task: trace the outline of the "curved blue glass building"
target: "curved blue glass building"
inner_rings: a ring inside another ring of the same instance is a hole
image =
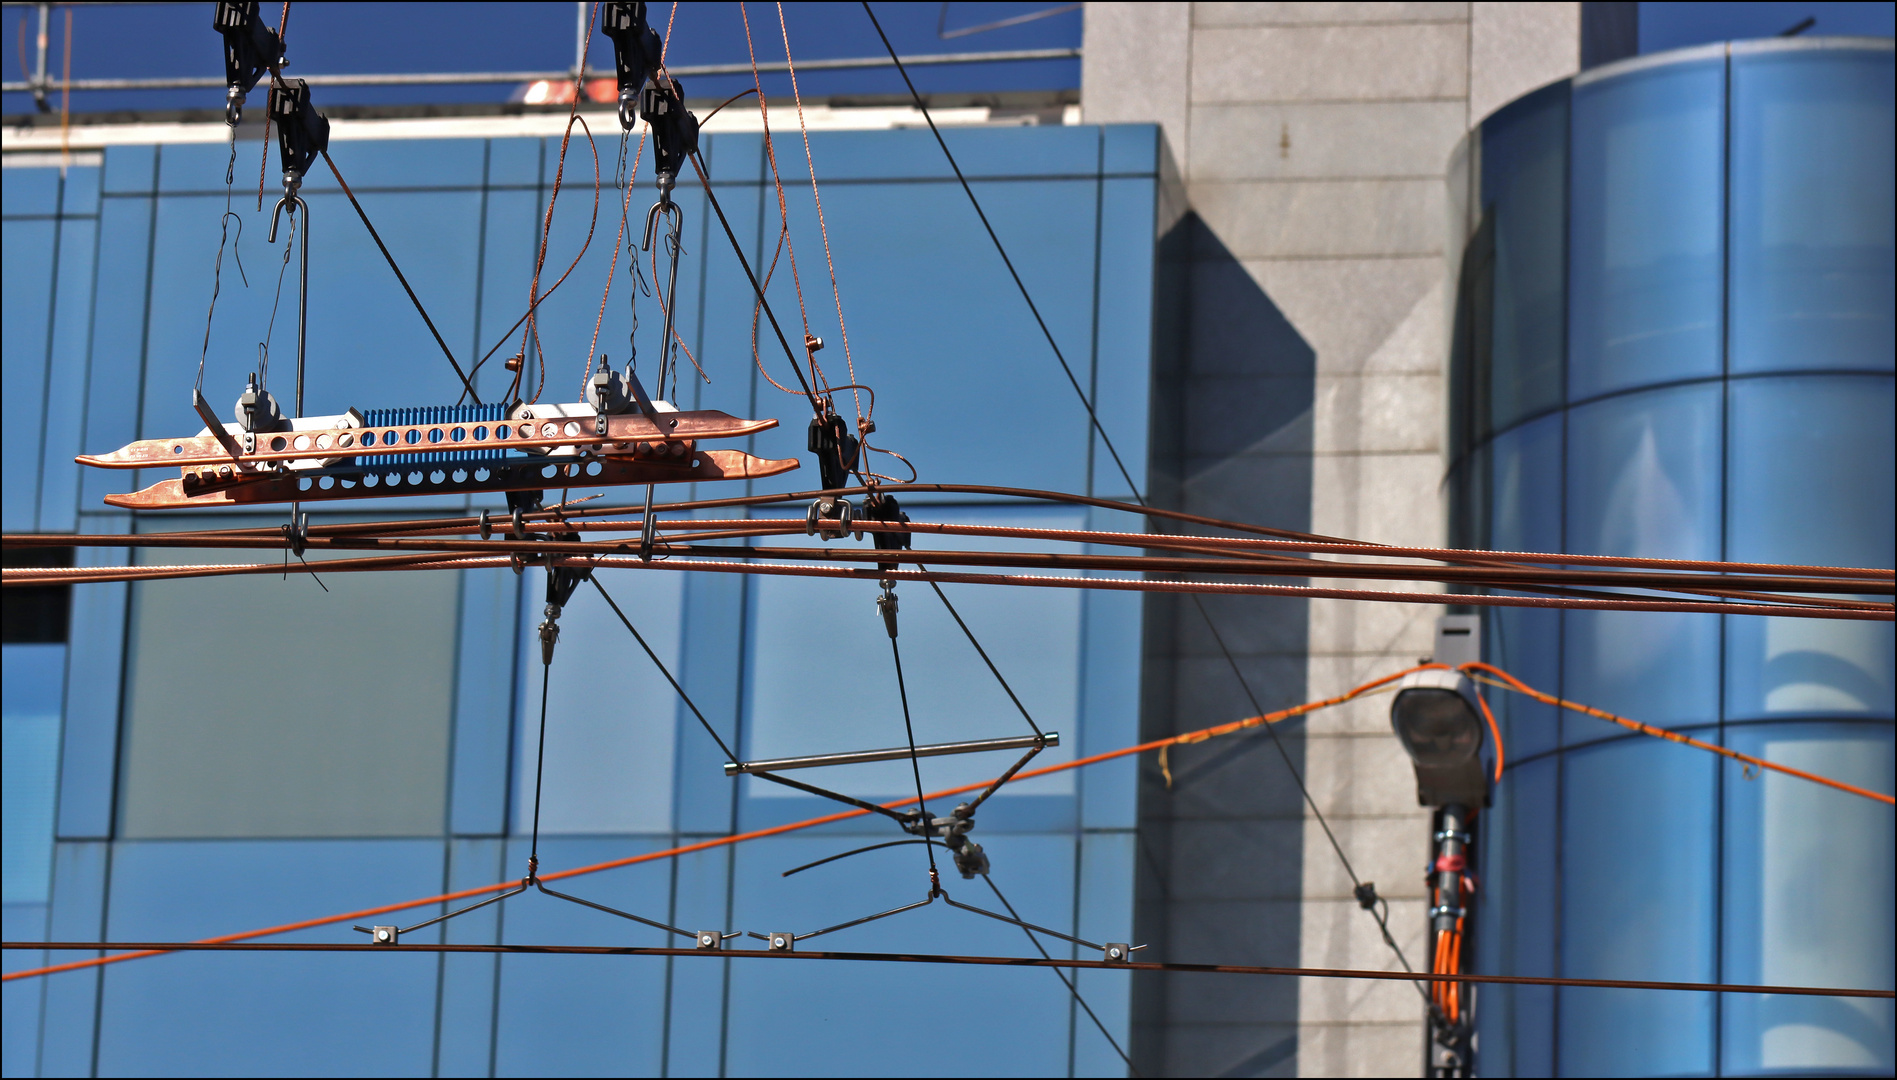
[[[1600,67],[1512,102],[1471,134],[1471,234],[1462,262],[1454,357],[1451,484],[1457,544],[1497,549],[1880,567],[1893,565],[1894,180],[1893,49],[1889,39],[1776,39],[1679,50]],[[1494,973],[1885,988],[1893,982],[1893,814],[1889,807],[1782,775],[1753,776],[1713,756],[1517,698],[1500,702],[1510,771],[1484,821],[1479,969]],[[1882,791],[1893,787],[1893,637],[1890,623],[1489,608],[1484,621],[1487,659],[1560,696]],[[1502,987],[1482,992],[1476,1066],[1483,1075],[1890,1075],[1894,1066],[1890,1001]]]

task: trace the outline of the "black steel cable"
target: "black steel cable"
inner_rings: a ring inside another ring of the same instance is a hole
[[[1038,726],[980,643],[936,582],[930,581],[931,586],[965,635],[1038,738],[1045,734]],[[925,569],[919,563],[917,569]]]
[[[862,0],[863,7],[929,127],[1054,354],[1135,500],[1144,508],[1146,502],[1060,348],[967,181],[867,0]],[[1308,806],[1355,886],[1361,882],[1303,781],[1274,726],[1265,726]],[[1265,711],[1236,662],[1199,595],[1189,594],[1256,713]],[[1402,959],[1402,952],[1386,934],[1386,938]]]
[[[909,705],[907,701],[899,648],[896,637],[892,631],[890,638],[896,675],[910,753],[909,757],[916,786],[919,821],[926,837],[933,820],[927,808],[919,772],[919,760],[915,752],[916,746]],[[931,894],[939,890],[939,881],[933,845],[926,846],[930,870]]]
[[[1052,968],[1054,972],[1071,993],[1074,999],[1086,1013],[1117,1054],[1121,1057],[1130,1072],[1137,1077],[1141,1075],[1114,1037],[1080,994],[1075,983],[1058,968]],[[983,879],[1008,911],[1018,921],[1020,917],[1012,905],[993,882],[989,874],[983,873]],[[1044,959],[1053,959],[1037,937],[1024,926],[1022,930]]]
[[[533,876],[534,869],[537,865],[537,843],[539,830],[548,696],[550,681],[550,658],[543,666],[543,682],[536,769],[529,876]]]
[[[301,942],[264,943],[0,941],[0,949],[34,951],[97,951],[362,952],[507,953],[541,955],[693,956],[712,959],[842,960],[868,962],[928,963],[1078,969],[1132,970],[1214,974],[1268,975],[1386,981],[1419,980],[1474,984],[1519,985],[1883,999],[1897,998],[1897,991],[1852,988],[1619,980],[1471,974],[1410,973],[1371,970],[1176,963],[1149,961],[1117,962],[1047,958],[941,954],[716,950],[622,946],[582,946],[407,943],[391,946],[345,943]]]
[[[1095,428],[1136,498],[1139,498],[1138,490],[1120,456],[1096,415],[1092,405],[1046,323],[954,158],[928,110],[874,14],[867,0],[862,4],[930,129],[1029,308],[1045,338],[1090,417]]]
[[[598,575],[594,573],[589,579],[642,648],[665,677],[706,731],[714,740],[730,761],[740,760],[707,720],[676,679],[600,583]]]
[[[447,359],[462,382],[467,393],[477,406],[481,403],[468,375],[464,372],[396,262],[327,152],[322,150],[321,155],[352,205]]]
[[[814,411],[821,414],[816,396],[804,374],[766,298],[734,232],[718,202],[698,153],[694,149],[691,158],[696,174],[741,266],[744,271],[801,386]]]

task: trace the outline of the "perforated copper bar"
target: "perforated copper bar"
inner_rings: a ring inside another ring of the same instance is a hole
[[[189,467],[230,465],[245,472],[263,464],[302,459],[325,459],[358,455],[430,454],[455,451],[534,450],[596,445],[606,454],[633,452],[640,443],[741,437],[777,427],[776,419],[744,420],[716,410],[657,414],[660,424],[637,412],[608,416],[604,435],[598,429],[598,415],[547,417],[501,421],[335,427],[254,435],[255,448],[235,460],[214,434],[169,440],[142,440],[103,455],[79,455],[75,460],[80,464],[104,468],[133,468],[167,465]]]
[[[269,476],[189,491],[181,479],[169,479],[132,493],[105,496],[107,505],[139,510],[235,506],[296,501],[305,502],[434,494],[659,483],[703,482],[761,478],[797,469],[797,459],[763,459],[736,450],[700,450],[674,464],[616,456],[587,459],[511,459],[505,463],[441,463],[408,467],[392,465],[368,469],[339,467],[312,473]]]

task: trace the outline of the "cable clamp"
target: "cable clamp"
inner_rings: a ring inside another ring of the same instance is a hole
[[[1132,952],[1146,948],[1146,945],[1133,946],[1126,943],[1119,943],[1109,942],[1102,946],[1105,962],[1111,964],[1124,964],[1130,962]]]
[[[372,944],[379,946],[393,946],[398,944],[401,932],[399,927],[381,925],[369,927],[354,925],[353,929],[370,935]]]
[[[1466,831],[1442,830],[1433,834],[1434,841],[1439,844],[1452,840],[1467,845],[1472,843],[1471,835]]]
[[[1463,907],[1445,904],[1434,906],[1429,910],[1428,917],[1432,919],[1443,917],[1454,919],[1466,918],[1467,912]]]

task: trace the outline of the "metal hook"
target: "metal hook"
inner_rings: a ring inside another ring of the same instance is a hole
[[[295,229],[294,216],[298,208],[302,207],[303,203],[298,194],[288,193],[280,198],[274,209],[270,231],[267,239],[269,243],[275,244],[279,225],[283,211],[288,206],[292,215],[292,228]]]
[[[647,251],[651,250],[654,227],[656,219],[662,213],[669,217],[675,210],[678,215],[678,225],[682,228],[682,211],[667,198],[663,198],[652,206],[648,213],[642,242],[641,250]]]
[[[307,205],[299,196],[300,178],[296,173],[285,173],[286,192],[274,209],[268,242],[275,243],[280,217],[287,205],[292,216],[292,229],[295,229],[295,214],[300,210],[303,214],[303,237],[300,254],[297,347],[297,376],[295,398],[295,416],[304,415],[304,377],[307,329],[308,274],[310,241],[309,232],[310,217]]]

